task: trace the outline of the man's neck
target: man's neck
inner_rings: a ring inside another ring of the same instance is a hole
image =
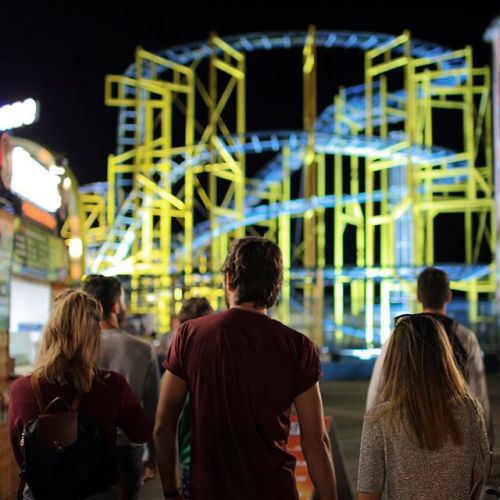
[[[255,313],[266,315],[267,313],[267,308],[259,308],[255,307],[253,303],[249,302],[243,302],[245,303],[236,304],[234,303],[230,305],[230,309],[240,309]]]
[[[118,329],[118,321],[113,318],[108,318],[110,319],[102,320],[100,323],[101,330],[111,330]]]
[[[423,310],[424,313],[437,314],[444,316],[446,316],[446,306],[445,304],[442,308],[434,309],[435,308],[424,307]]]

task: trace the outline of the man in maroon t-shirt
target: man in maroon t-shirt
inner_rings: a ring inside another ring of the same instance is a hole
[[[183,323],[175,337],[168,358],[157,411],[155,433],[158,464],[166,498],[180,498],[177,459],[177,424],[188,389],[191,395],[192,411],[191,500],[298,500],[294,476],[295,458],[286,451],[292,403],[296,407],[301,429],[302,446],[312,480],[320,500],[336,500],[336,486],[330,445],[324,424],[322,404],[319,388],[320,362],[314,345],[303,335],[268,317],[267,311],[277,300],[282,280],[282,261],[280,249],[272,242],[263,238],[249,237],[234,242],[223,267],[227,311]]]

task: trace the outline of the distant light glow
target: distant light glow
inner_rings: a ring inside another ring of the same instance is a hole
[[[81,238],[75,237],[74,237],[69,240],[69,254],[71,258],[80,258],[83,254],[83,244]]]
[[[72,182],[70,177],[65,177],[62,185],[65,190],[69,189],[71,187],[72,183]]]
[[[60,166],[54,165],[53,165],[49,167],[49,171],[54,174],[57,175],[63,176],[66,172],[65,168]]]
[[[351,356],[357,358],[361,360],[368,360],[376,358],[381,353],[381,348],[368,348],[364,349],[345,349],[341,350],[341,354],[345,356]]]
[[[12,104],[8,104],[0,107],[0,131],[13,129],[34,123],[38,116],[38,106],[36,100],[29,98],[23,101],[19,101]]]
[[[42,208],[50,212],[55,212],[61,207],[61,198],[58,187],[60,179],[32,157],[24,148],[18,146],[13,148],[12,153],[12,178],[11,187],[12,191]]]

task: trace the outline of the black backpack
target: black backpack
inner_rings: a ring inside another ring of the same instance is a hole
[[[36,419],[27,423],[21,437],[21,447],[24,457],[22,475],[35,499],[68,500],[78,499],[107,490],[113,483],[113,471],[106,459],[107,455],[106,443],[93,418],[76,412],[83,394],[78,390],[71,405],[59,396],[45,406],[38,379],[32,375],[31,384],[40,412]]]
[[[457,334],[458,322],[450,317],[435,313],[437,314],[428,314],[432,316],[442,324],[450,342],[454,354],[455,360],[465,379],[468,380],[468,355]]]

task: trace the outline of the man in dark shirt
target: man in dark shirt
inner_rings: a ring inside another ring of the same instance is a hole
[[[172,345],[160,394],[155,430],[158,464],[166,498],[180,498],[177,457],[177,424],[188,389],[191,395],[192,411],[191,499],[196,500],[236,499],[241,500],[298,500],[294,476],[295,458],[286,451],[292,403],[296,408],[301,428],[302,446],[312,480],[320,500],[336,500],[336,485],[329,441],[324,424],[322,403],[319,389],[320,363],[315,347],[305,336],[268,317],[267,311],[277,300],[282,280],[282,261],[280,249],[272,242],[261,238],[250,237],[235,241],[223,267],[227,311],[186,322],[180,327]]]

